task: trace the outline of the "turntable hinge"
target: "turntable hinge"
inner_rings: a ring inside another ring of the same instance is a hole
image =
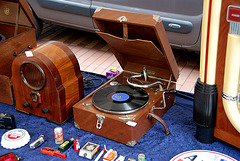
[[[101,129],[105,118],[106,117],[98,114],[96,114],[97,120],[96,128],[99,129]]]
[[[124,16],[122,16],[117,19],[119,22],[127,22],[127,18]]]
[[[122,23],[123,23],[123,37],[126,41],[128,38],[128,28],[127,23],[124,22],[127,22],[127,18],[124,16],[122,16],[117,19],[117,20]]]

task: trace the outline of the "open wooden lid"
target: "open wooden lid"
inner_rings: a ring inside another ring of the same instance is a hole
[[[108,44],[115,55],[122,68],[125,70],[133,72],[141,73],[144,67],[146,67],[149,75],[157,77],[166,79],[170,79],[174,81],[177,81],[179,74],[179,70],[174,56],[165,32],[160,16],[134,13],[113,10],[103,9],[97,9],[94,14],[93,18],[98,27],[101,32],[97,32]]]
[[[18,5],[17,5],[13,3],[18,3],[20,7],[19,24],[22,25],[31,27],[36,28],[36,26],[33,20],[33,14],[31,9],[26,0],[4,0],[0,1],[0,8],[4,10],[3,15],[0,15],[1,18],[0,21],[4,22],[11,23],[15,24],[16,22],[16,18],[18,10]],[[11,3],[6,3],[8,2],[13,2]]]

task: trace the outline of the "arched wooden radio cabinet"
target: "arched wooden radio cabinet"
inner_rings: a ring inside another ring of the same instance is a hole
[[[48,43],[30,50],[17,57],[14,61],[12,67],[12,74],[13,72],[12,82],[14,91],[16,106],[16,110],[26,113],[28,113],[47,118],[47,120],[54,122],[58,124],[63,124],[71,117],[73,112],[72,107],[75,103],[79,101],[84,96],[83,83],[83,79],[78,62],[75,56],[69,48],[65,45],[61,43],[57,42],[50,42]]]

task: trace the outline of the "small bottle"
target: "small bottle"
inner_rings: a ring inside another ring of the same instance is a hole
[[[63,142],[63,131],[61,127],[57,127],[54,129],[55,143],[58,144],[62,144]]]
[[[74,149],[76,152],[80,150],[80,145],[78,139],[77,140],[77,135],[75,136],[74,145]]]
[[[73,143],[74,142],[74,138],[70,138],[72,139],[66,141],[58,147],[58,150],[62,152],[66,151]]]

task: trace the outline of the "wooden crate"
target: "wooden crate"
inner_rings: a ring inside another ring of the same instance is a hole
[[[13,60],[26,49],[36,47],[35,26],[33,19],[32,12],[26,0],[4,0],[0,2],[0,32],[1,36],[0,47],[0,75],[7,76],[10,81],[12,74],[11,69]],[[1,93],[0,97],[0,101],[6,103],[13,104],[12,98],[12,94],[6,93]],[[4,89],[8,92],[11,87],[10,85],[5,87],[9,89]],[[0,77],[1,82],[3,77]]]

